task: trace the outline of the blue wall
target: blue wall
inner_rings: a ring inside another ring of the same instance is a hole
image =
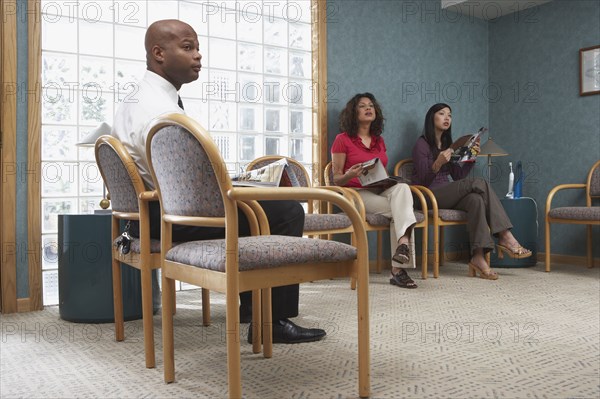
[[[506,193],[509,161],[523,160],[529,176],[525,182],[524,194],[537,200],[540,225],[537,250],[544,251],[544,228],[543,219],[546,196],[553,185],[566,182],[582,182],[594,161],[600,158],[600,95],[580,97],[578,91],[578,49],[600,44],[600,2],[593,0],[554,1],[519,13],[506,15],[489,22],[439,9],[439,1],[328,1],[328,82],[330,86],[328,109],[329,145],[338,132],[338,116],[346,101],[357,92],[371,91],[382,104],[386,120],[385,137],[390,157],[390,171],[396,161],[409,157],[413,144],[421,132],[425,111],[435,102],[446,102],[453,107],[453,129],[455,137],[474,131],[481,126],[489,126],[490,136],[511,155],[495,158],[491,176],[495,190],[500,197]],[[552,253],[585,256],[584,227],[555,225]],[[447,239],[455,251],[466,237],[458,228]],[[485,161],[481,159],[474,175],[486,176]],[[574,194],[567,194],[564,200],[577,198]],[[557,204],[565,203],[560,196]]]
[[[540,6],[529,13],[522,13],[519,18],[509,15],[489,23],[489,76],[491,81],[509,89],[498,101],[490,103],[489,120],[497,140],[511,156],[495,159],[505,172],[499,179],[503,183],[499,185],[504,191],[508,161],[523,160],[529,175],[525,181],[524,196],[532,197],[537,201],[540,227],[539,249],[545,252],[544,233],[545,199],[553,186],[564,183],[584,183],[591,165],[600,158],[600,95],[579,96],[579,49],[600,44],[600,2],[583,0],[570,1],[555,1]],[[581,226],[553,225],[552,253],[578,255],[585,255],[585,228]],[[556,196],[552,206],[572,204],[576,201],[581,205],[585,204],[583,191],[568,190]],[[596,244],[599,238],[595,229]]]
[[[454,137],[474,132],[480,127],[489,125],[488,106],[488,25],[485,21],[441,10],[438,1],[328,1],[328,20],[327,29],[329,102],[328,107],[328,136],[330,146],[339,129],[339,114],[349,99],[356,93],[368,91],[374,94],[382,106],[386,122],[384,134],[390,160],[387,170],[392,171],[395,163],[401,159],[410,158],[413,145],[422,132],[424,117],[429,107],[438,102],[448,103],[453,108],[453,127]],[[445,241],[448,252],[466,249],[468,240],[464,227],[448,228]],[[389,237],[384,239],[384,257],[389,258]],[[372,259],[377,251],[372,239],[370,250]],[[417,244],[420,240],[420,228],[417,232]]]

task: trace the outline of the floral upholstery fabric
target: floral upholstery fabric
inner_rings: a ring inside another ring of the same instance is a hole
[[[355,259],[357,255],[356,248],[346,244],[333,241],[273,235],[269,236],[263,236],[243,237],[239,239],[239,271],[258,269],[273,268],[287,264],[298,264],[320,262],[337,262]],[[166,255],[167,260],[221,272],[225,272],[225,265],[226,255],[225,240],[205,240],[182,243],[168,251]]]
[[[341,229],[346,228],[351,226],[351,222],[348,216],[344,214],[306,214],[305,216],[304,231],[320,231],[334,229]]]
[[[467,221],[467,216],[466,212],[458,210],[448,209],[438,209],[438,214],[441,219],[445,221],[450,221],[463,222]],[[433,217],[433,212],[429,210],[429,215]]]
[[[197,139],[186,130],[178,126],[168,126],[159,130],[152,138],[151,149],[152,163],[162,198],[162,206],[166,214],[191,216],[224,217],[224,205],[217,179],[217,173],[227,173],[226,166],[222,164],[222,170],[214,170],[206,153]]]
[[[561,207],[553,209],[549,211],[548,215],[553,218],[578,220],[587,221],[600,221],[600,207],[597,206],[593,207]]]
[[[135,189],[131,181],[131,176],[119,156],[111,146],[107,144],[102,144],[98,150],[97,164],[102,172],[105,179],[105,183],[110,194],[111,204],[113,210],[119,212],[131,212],[135,213],[139,212],[139,207],[138,200]],[[130,166],[135,167],[135,165]]]
[[[600,167],[598,167],[593,171],[590,183],[590,195],[593,196],[600,196]]]

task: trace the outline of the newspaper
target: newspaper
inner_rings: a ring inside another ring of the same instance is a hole
[[[300,186],[299,182],[295,174],[285,158],[282,158],[263,167],[247,171],[232,177],[232,184],[235,186],[273,187],[295,187]]]

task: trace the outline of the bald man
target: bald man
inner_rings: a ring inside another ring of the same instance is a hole
[[[133,158],[148,189],[154,188],[146,156],[146,143],[148,124],[155,118],[161,115],[171,113],[185,113],[178,92],[182,85],[197,80],[201,69],[202,56],[199,52],[198,36],[191,26],[178,20],[161,20],[150,25],[146,33],[145,42],[147,69],[142,79],[135,87],[136,91],[121,104],[115,115],[112,134],[122,142]],[[299,285],[291,285],[272,289],[273,319],[273,343],[296,343],[318,341],[326,335],[323,329],[309,329],[298,326],[288,319],[298,315]],[[262,206],[267,215],[272,234],[294,236],[301,236],[303,232],[304,218],[304,210],[297,201],[260,201]],[[173,241],[202,240],[224,238],[224,229],[175,225],[173,229]],[[151,203],[150,210],[152,238],[160,238],[160,208],[157,203]],[[249,322],[251,318],[251,293],[241,293],[240,318],[242,322]],[[244,214],[239,212],[239,236],[246,236],[250,234],[248,223]],[[137,224],[132,226],[131,234],[137,236],[138,228]],[[248,336],[249,343],[252,337]]]

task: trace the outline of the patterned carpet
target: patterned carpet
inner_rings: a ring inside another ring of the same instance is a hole
[[[418,290],[406,290],[389,285],[387,275],[371,274],[371,398],[600,398],[600,269],[555,265],[551,273],[545,273],[541,264],[533,268],[499,269],[500,279],[495,282],[467,277],[466,264],[448,264],[442,267],[440,279],[417,280]],[[224,398],[227,393],[223,295],[211,294],[213,325],[202,328],[199,291],[178,292],[178,310],[175,320],[176,383],[163,384],[160,314],[154,317],[157,346],[157,369],[145,369],[141,320],[126,323],[126,342],[115,343],[113,324],[75,324],[60,320],[56,306],[34,313],[5,315],[1,317],[0,370],[0,397],[5,398],[164,398],[179,397]],[[242,372],[244,395],[249,398],[353,398],[358,396],[357,375],[355,297],[347,281],[333,280],[302,285],[301,291],[301,315],[297,321],[300,325],[325,327],[329,336],[322,342],[296,345],[276,345],[272,360],[252,354],[250,344],[242,343]]]

